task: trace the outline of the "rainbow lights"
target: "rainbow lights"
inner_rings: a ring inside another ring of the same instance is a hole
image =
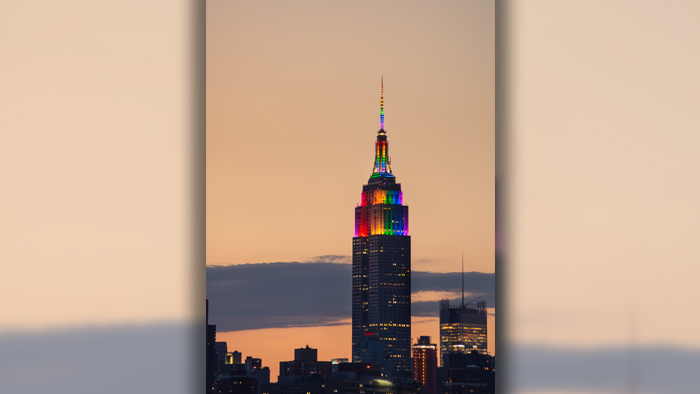
[[[370,190],[368,191],[364,191],[361,196],[361,206],[365,207],[366,206],[383,204],[392,205],[403,205],[403,196],[401,191],[385,190]]]
[[[376,145],[376,152],[374,173],[386,173],[390,174],[391,172],[387,162],[388,156],[388,145],[384,135],[379,135]],[[381,139],[382,136],[385,139]]]
[[[375,164],[375,168],[374,172],[382,172],[381,169],[381,158],[380,141],[377,141],[376,145]]]
[[[382,78],[380,106],[380,115],[381,129],[379,130],[376,144],[375,161],[372,177],[387,176],[383,174],[391,174],[390,161],[388,154],[388,144],[385,131],[384,130],[384,109],[383,86],[383,76]]]
[[[355,237],[363,237],[371,235],[401,235],[405,236],[409,235],[408,220],[408,207],[401,205],[379,204],[364,207],[362,206],[356,208],[355,233]]]
[[[384,128],[384,108],[383,89],[383,77],[382,75],[381,90],[380,109],[380,126],[381,124],[380,130],[383,130]]]
[[[375,151],[375,163],[369,184],[365,188],[361,196],[361,203],[355,210],[355,237],[363,237],[374,235],[400,235],[409,236],[408,217],[408,207],[403,205],[403,195],[391,172],[387,138],[384,129],[384,113],[383,80],[382,76],[380,108],[380,114],[381,128],[378,133]]]
[[[382,171],[380,172],[387,172],[386,169],[386,156],[387,156],[386,152],[387,150],[386,141],[382,141]]]
[[[409,235],[408,226],[408,207],[403,205],[403,195],[401,191],[376,189],[363,191],[361,199],[361,205],[356,208],[355,232],[355,236],[384,235]]]

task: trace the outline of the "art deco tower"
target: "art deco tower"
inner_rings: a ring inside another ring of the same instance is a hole
[[[382,364],[382,373],[388,376],[411,376],[411,243],[408,228],[408,207],[403,205],[401,187],[391,172],[387,134],[384,129],[383,80],[382,82],[380,123],[375,150],[375,160],[372,174],[363,189],[360,203],[355,210],[355,236],[353,240],[353,253],[352,344],[353,362],[378,362]]]

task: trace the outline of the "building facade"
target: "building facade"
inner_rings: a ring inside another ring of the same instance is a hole
[[[215,341],[215,350],[217,357],[217,379],[220,379],[222,376],[222,371],[226,365],[227,349],[227,343],[223,342]]]
[[[375,145],[375,161],[372,173],[367,184],[362,187],[361,203],[355,208],[355,236],[353,240],[352,348],[353,362],[380,362],[385,376],[411,376],[411,241],[408,229],[408,207],[404,205],[401,187],[391,172],[387,134],[384,128],[383,88],[382,84],[380,119],[381,125]],[[362,342],[377,339],[381,342],[381,346]],[[376,351],[384,353],[377,356]],[[367,358],[370,353],[372,359]]]
[[[262,394],[422,394],[422,386],[417,383],[398,380],[389,380],[366,376],[358,376],[353,373],[346,373],[341,376],[330,378],[325,378],[318,376],[314,376],[298,379],[295,381],[274,383],[263,385]]]
[[[475,350],[480,354],[487,355],[487,322],[486,301],[480,301],[476,300],[470,303],[453,306],[450,305],[449,300],[440,300],[440,357],[441,366],[449,366],[449,360],[447,355],[451,353],[462,353],[467,354]]]
[[[474,350],[470,353],[451,353],[447,355],[446,363],[451,366],[438,368],[438,392],[441,394],[495,394],[495,358],[489,355],[483,355]]]
[[[258,394],[260,390],[259,381],[255,377],[237,376],[227,376],[217,382],[217,387],[215,392],[218,394]]]
[[[430,336],[421,336],[413,347],[413,378],[425,387],[425,393],[430,394],[437,394],[437,345],[430,343]]]
[[[236,351],[232,352],[228,352],[226,358],[226,364],[240,364],[241,362],[242,357],[242,353],[238,352],[239,351]]]
[[[318,349],[310,348],[307,344],[306,348],[294,349],[295,357],[293,361],[286,361],[280,362],[279,376],[296,376],[303,377],[309,375],[319,375],[325,377],[331,377],[333,372],[332,361],[318,361],[317,356]]]

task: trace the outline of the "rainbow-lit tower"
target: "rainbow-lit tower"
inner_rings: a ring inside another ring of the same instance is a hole
[[[364,185],[360,203],[355,210],[355,236],[353,240],[353,304],[352,349],[354,362],[377,362],[382,364],[383,373],[388,376],[411,376],[411,252],[411,247],[408,224],[408,207],[404,205],[401,187],[391,172],[388,142],[384,125],[383,77],[380,107],[380,128],[376,141],[374,166],[368,184]]]

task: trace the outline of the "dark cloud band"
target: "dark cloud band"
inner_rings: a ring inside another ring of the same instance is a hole
[[[351,265],[343,262],[348,260],[347,256],[320,256],[307,263],[293,262],[284,262],[207,267],[207,296],[210,300],[210,323],[218,325],[217,331],[231,331],[266,328],[314,326],[335,324],[351,317]],[[446,273],[412,272],[412,293],[425,291],[461,292],[461,273]],[[465,274],[465,290],[472,297],[481,297],[488,302],[489,307],[495,307],[495,279],[493,274],[470,272]],[[438,316],[438,301],[413,302],[413,316]]]

